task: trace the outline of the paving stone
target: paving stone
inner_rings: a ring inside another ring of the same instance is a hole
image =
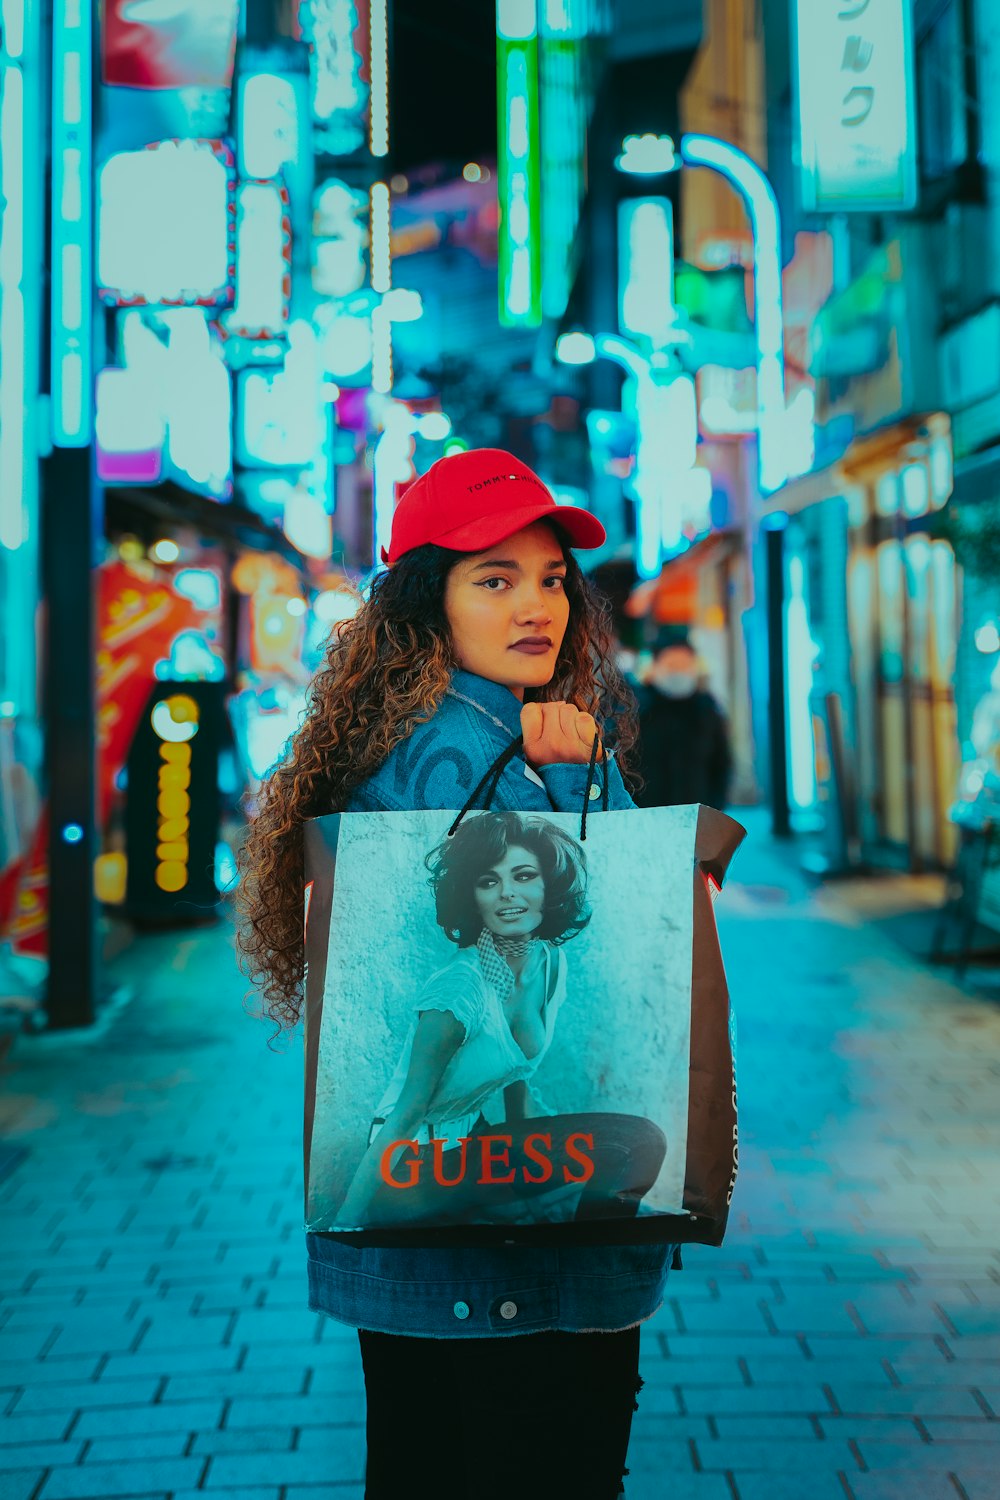
[[[741,1470],[735,1471],[733,1477],[738,1500],[805,1500],[806,1492],[803,1473],[797,1469],[786,1471],[776,1468],[766,1473],[748,1473]],[[820,1472],[809,1476],[807,1490],[809,1500],[845,1500],[845,1491],[841,1480],[836,1473]],[[780,1453],[776,1461],[780,1462]]]
[[[22,1470],[0,1473],[0,1500],[32,1500],[36,1493],[39,1483],[43,1476],[44,1470]]]
[[[184,1487],[193,1488],[198,1482],[205,1460],[183,1458],[88,1465],[67,1469],[56,1469],[49,1474],[40,1492],[39,1500],[114,1500],[118,1497],[146,1497],[152,1495],[169,1495],[171,1491]]]
[[[832,1385],[833,1396],[840,1411],[845,1414],[870,1415],[911,1415],[925,1418],[938,1417],[957,1417],[984,1418],[982,1408],[970,1390],[951,1387],[924,1386],[916,1387],[849,1386],[841,1383]]]
[[[646,1468],[631,1468],[625,1482],[625,1500],[733,1500],[733,1492],[724,1475],[677,1471],[668,1468],[665,1458],[663,1463]],[[292,1500],[292,1491],[288,1491],[288,1500]]]
[[[1000,1444],[1000,1421],[983,1421],[981,1412],[977,1418],[969,1417],[956,1419],[948,1418],[931,1418],[926,1420],[924,1424],[933,1442],[967,1441]],[[998,1452],[998,1464],[1000,1464],[1000,1452]]]
[[[45,1468],[62,1464],[74,1464],[79,1461],[83,1448],[83,1442],[75,1440],[64,1442],[31,1443],[0,1447],[0,1469],[11,1470],[30,1468]]]
[[[336,1479],[356,1482],[364,1479],[365,1445],[363,1428],[330,1431],[326,1445],[305,1451],[249,1453],[241,1455],[224,1455],[210,1458],[204,1488],[210,1492],[217,1488],[249,1489],[256,1484],[327,1484]]]
[[[225,1423],[226,1428],[256,1428],[273,1424],[299,1427],[356,1422],[363,1419],[363,1402],[360,1396],[346,1395],[338,1396],[275,1397],[268,1399],[237,1399],[231,1405]]]
[[[946,1442],[927,1444],[921,1456],[923,1469],[945,1472],[957,1471],[964,1462],[971,1468],[991,1465],[996,1466],[997,1452],[995,1444],[987,1440],[976,1442],[970,1440],[962,1443]],[[912,1445],[878,1441],[867,1438],[858,1438],[858,1449],[866,1466],[872,1471],[910,1469],[915,1466]]]
[[[265,1486],[260,1488],[216,1489],[212,1491],[213,1500],[281,1500],[282,1490],[276,1487]],[[205,1500],[205,1490],[178,1490],[170,1500]],[[344,1488],[337,1490],[337,1494],[346,1497],[348,1490]],[[301,1493],[315,1496],[318,1491],[310,1489]],[[286,1497],[290,1492],[285,1490]]]
[[[810,1385],[776,1386],[684,1388],[682,1395],[685,1408],[688,1412],[702,1413],[744,1415],[752,1413],[766,1413],[774,1415],[829,1414],[831,1407],[822,1388]]]
[[[12,1389],[24,1386],[90,1380],[100,1368],[100,1360],[96,1355],[65,1360],[0,1361],[0,1389]]]
[[[115,1463],[128,1460],[181,1457],[186,1454],[190,1437],[189,1431],[185,1429],[176,1431],[146,1432],[122,1436],[98,1438],[88,1441],[85,1458],[85,1463]]]
[[[250,1439],[244,1429],[222,1429],[196,1433],[191,1449],[192,1454],[216,1455],[221,1454],[245,1454],[251,1443],[255,1451],[278,1451],[291,1449],[296,1435],[294,1428],[258,1429]],[[301,1438],[318,1429],[304,1428],[299,1435],[301,1448]]]
[[[232,1399],[239,1396],[258,1397],[269,1395],[297,1395],[302,1393],[310,1372],[303,1366],[291,1369],[279,1367],[266,1371],[232,1371],[203,1374],[183,1374],[168,1378],[160,1397],[165,1402],[195,1400],[214,1397]],[[336,1388],[336,1376],[331,1381],[327,1379],[329,1372],[320,1370],[310,1384],[310,1393],[317,1393],[319,1376],[324,1390]],[[349,1378],[354,1380],[354,1372],[350,1371]]]
[[[0,1417],[0,1447],[21,1443],[53,1441],[61,1439],[64,1435],[72,1418],[60,1412],[51,1412],[32,1415]]]
[[[920,1467],[890,1473],[851,1474],[849,1480],[851,1491],[856,1500],[957,1500],[959,1494],[948,1474]],[[984,1491],[980,1498],[968,1493],[968,1500],[995,1500],[997,1492],[994,1478],[994,1488],[988,1493]]]
[[[117,1382],[104,1385],[96,1382],[31,1386],[19,1396],[12,1412],[17,1415],[46,1411],[73,1411],[79,1408],[118,1407],[125,1408],[150,1402],[154,1399],[159,1383],[148,1378],[134,1382]]]
[[[958,1470],[956,1476],[968,1500],[995,1500],[998,1493],[996,1465],[983,1468],[963,1464]]]
[[[793,1416],[762,1412],[751,1415],[714,1415],[714,1423],[719,1439],[736,1439],[765,1440],[777,1443],[790,1439],[814,1440],[817,1435],[811,1418],[805,1415]]]
[[[858,1466],[847,1441],[813,1439],[786,1439],[778,1443],[765,1440],[738,1439],[700,1440],[695,1444],[700,1465],[706,1471],[728,1470],[739,1471],[781,1471],[817,1474],[856,1471]]]
[[[234,1371],[239,1363],[240,1349],[219,1347],[210,1351],[181,1348],[109,1357],[102,1366],[99,1377],[102,1382],[134,1379],[144,1376],[165,1377],[188,1374],[209,1375],[214,1372]]]
[[[92,1409],[82,1413],[73,1430],[73,1435],[91,1438],[159,1432],[204,1430],[219,1426],[224,1410],[223,1402],[175,1402],[103,1409]]]
[[[364,1492],[364,1485],[285,1485],[285,1500],[363,1500]]]

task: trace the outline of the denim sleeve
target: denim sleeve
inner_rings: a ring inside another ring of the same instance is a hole
[[[582,809],[586,794],[588,766],[575,764],[555,764],[540,768],[539,774],[544,782],[551,804],[557,811],[576,812]],[[608,755],[607,772],[609,780],[609,810],[616,811],[632,809],[635,805],[626,788],[613,754]],[[590,811],[600,809],[599,796],[594,796],[594,790],[602,786],[602,773],[599,767],[591,792]]]

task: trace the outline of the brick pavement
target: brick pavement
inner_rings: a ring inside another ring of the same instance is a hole
[[[645,1382],[630,1452],[629,1500],[1000,1500],[1000,1089],[1000,1011],[901,952],[868,920],[857,890],[812,892],[764,836],[753,837],[718,908],[738,1016],[742,1162],[730,1235],[721,1251],[694,1249],[643,1337]],[[298,1050],[268,1051],[265,1029],[243,1017],[227,931],[220,928],[183,936],[143,938],[118,963],[136,992],[92,1034],[17,1039],[2,1101],[4,1132],[29,1152],[0,1187],[5,1237],[0,1255],[0,1500],[191,1500],[198,1494],[218,1500],[356,1500],[363,1492],[363,1394],[354,1334],[306,1311],[300,1213],[300,1060]]]

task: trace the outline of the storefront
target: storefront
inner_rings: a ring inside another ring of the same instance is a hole
[[[955,832],[948,815],[954,801],[959,760],[954,683],[959,620],[955,553],[934,522],[951,489],[951,440],[946,415],[904,420],[853,442],[838,463],[787,487],[779,501],[789,515],[785,544],[786,692],[790,802],[803,827],[822,826],[833,867],[865,862],[915,870],[945,868],[954,856]]]

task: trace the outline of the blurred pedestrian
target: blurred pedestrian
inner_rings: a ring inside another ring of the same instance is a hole
[[[648,807],[702,803],[722,810],[728,799],[732,762],[726,718],[707,686],[707,675],[692,645],[685,639],[666,642],[654,657],[641,691],[639,720],[640,730],[638,767],[645,783],[634,795],[639,806]]]
[[[294,1025],[302,1010],[303,822],[333,811],[459,810],[502,753],[522,734],[523,746],[495,784],[495,811],[580,811],[596,735],[609,741],[614,707],[629,702],[603,609],[570,550],[602,545],[604,529],[589,512],[559,505],[533,472],[509,453],[483,448],[444,458],[410,488],[395,511],[386,570],[374,580],[369,599],[332,641],[289,755],[265,784],[243,856],[241,947],[248,970],[261,985],[267,1012],[280,1026]],[[368,1403],[366,1500],[393,1500],[416,1493],[456,1500],[616,1499],[638,1390],[639,1325],[661,1304],[672,1246],[558,1242],[560,1246],[487,1242],[463,1229],[424,1231],[417,1249],[368,1229],[307,1236],[311,1307],[359,1329]],[[430,1088],[466,1040],[462,1023],[446,1009],[421,1014],[418,1031]],[[613,753],[607,755],[611,808],[633,807]],[[540,1000],[512,969],[512,992],[528,1010]],[[618,759],[626,755],[635,732],[626,715],[614,740]]]

